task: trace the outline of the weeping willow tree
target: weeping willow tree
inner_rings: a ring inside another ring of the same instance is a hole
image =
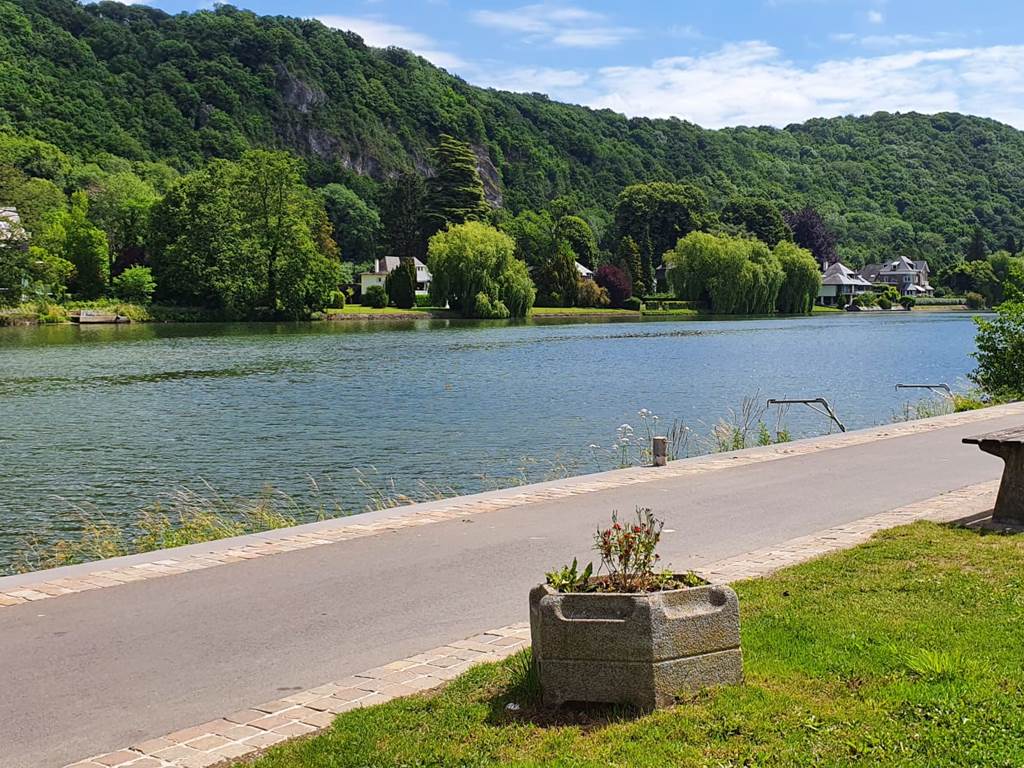
[[[666,256],[669,278],[676,296],[691,301],[701,302],[716,314],[769,314],[775,311],[777,300],[786,275],[778,259],[764,243],[754,239],[694,232],[678,241],[676,248]]]
[[[811,312],[821,286],[821,275],[817,262],[811,252],[786,241],[781,241],[776,246],[773,252],[785,273],[785,277],[778,295],[776,308],[781,314],[806,314]]]

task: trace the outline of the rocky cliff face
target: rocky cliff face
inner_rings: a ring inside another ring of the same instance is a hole
[[[288,108],[281,116],[277,131],[283,143],[308,156],[337,161],[343,167],[356,173],[381,181],[393,176],[372,153],[363,147],[352,146],[316,125],[315,116],[328,102],[329,98],[323,90],[290,72],[283,63],[275,66],[277,86],[283,102]],[[501,175],[491,158],[488,149],[483,145],[471,145],[477,159],[477,169],[484,184],[485,198],[492,207],[503,207],[503,196]],[[411,152],[414,170],[425,177],[431,177],[434,172],[430,162],[417,153]]]

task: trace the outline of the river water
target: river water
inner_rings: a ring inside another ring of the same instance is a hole
[[[611,446],[622,423],[639,426],[638,410],[648,409],[667,422],[678,417],[700,435],[746,397],[827,397],[849,429],[885,423],[921,393],[896,392],[897,382],[946,382],[962,388],[973,365],[974,327],[969,315],[920,313],[840,314],[796,319],[528,323],[428,321],[373,323],[140,325],[109,327],[60,326],[0,329],[0,566],[29,534],[51,539],[76,531],[86,516],[118,521],[179,487],[204,490],[207,484],[223,495],[253,496],[267,483],[307,501],[313,492],[333,510],[361,511],[374,489],[413,495],[474,491],[525,480],[612,467],[610,456],[590,445]],[[827,420],[796,407],[784,419],[795,437],[829,431]]]

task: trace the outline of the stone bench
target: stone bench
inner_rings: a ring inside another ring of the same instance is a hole
[[[977,445],[985,452],[1002,458],[1006,462],[993,516],[993,521],[1018,525],[1024,525],[1024,426],[962,439],[964,444]]]

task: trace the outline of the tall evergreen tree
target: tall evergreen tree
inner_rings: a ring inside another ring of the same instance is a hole
[[[641,246],[641,275],[643,286],[640,294],[641,298],[656,291],[656,269],[654,261],[652,241],[649,232],[645,231]]]
[[[405,173],[386,184],[380,197],[381,218],[384,229],[384,239],[388,255],[418,258],[425,263],[427,243],[423,231],[425,211],[426,185],[422,177],[416,173]]]
[[[403,257],[399,265],[386,276],[385,287],[390,303],[401,309],[410,309],[415,305],[416,270],[412,257]]]
[[[428,237],[452,224],[460,224],[468,221],[484,219],[489,209],[484,194],[484,187],[477,170],[477,158],[469,145],[443,133],[434,154],[436,175],[428,181],[425,217],[425,233]]]
[[[1004,249],[1011,255],[1016,255],[1019,251],[1019,247],[1014,235],[1012,233],[1007,236],[1004,246]]]
[[[966,262],[973,262],[984,261],[987,256],[987,250],[983,231],[980,225],[976,225],[973,230],[972,239],[967,251],[966,258]]]

